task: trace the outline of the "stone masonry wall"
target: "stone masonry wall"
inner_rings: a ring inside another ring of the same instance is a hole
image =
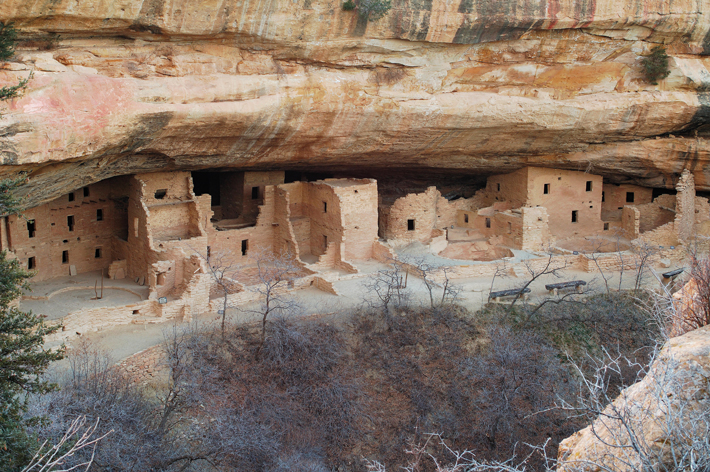
[[[685,241],[689,240],[694,235],[695,213],[695,189],[693,173],[686,169],[683,172],[676,186],[676,213],[674,223],[676,231],[680,240]]]

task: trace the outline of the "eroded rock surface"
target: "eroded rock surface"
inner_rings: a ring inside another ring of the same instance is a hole
[[[709,145],[704,128],[710,116],[708,85],[710,2],[534,1],[393,2],[393,9],[379,22],[364,21],[354,12],[343,11],[339,2],[322,0],[254,2],[247,0],[33,2],[6,0],[0,6],[0,21],[13,21],[23,36],[16,58],[0,70],[0,85],[11,84],[35,71],[26,95],[4,107],[0,121],[0,155],[3,173],[31,171],[27,205],[36,205],[75,188],[113,176],[155,170],[204,168],[359,170],[373,168],[447,169],[461,173],[499,173],[530,165],[593,171],[614,181],[672,188],[683,168],[693,169],[698,189],[710,190]],[[655,87],[642,78],[640,59],[661,41],[669,52],[671,75]]]
[[[560,444],[557,470],[566,472],[612,470],[684,470],[691,460],[695,460],[696,470],[704,470],[700,463],[707,467],[708,455],[707,439],[710,413],[710,326],[706,326],[670,339],[644,379],[628,388],[615,400],[593,424],[569,437]],[[688,447],[693,441],[697,441],[696,448]],[[696,456],[691,457],[691,450]]]

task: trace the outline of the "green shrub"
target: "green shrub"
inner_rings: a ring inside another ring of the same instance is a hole
[[[642,63],[644,70],[644,75],[647,81],[654,85],[657,85],[658,81],[667,77],[670,73],[668,66],[668,56],[663,46],[655,46],[652,50],[651,54],[642,59]]]
[[[357,8],[358,13],[363,19],[375,21],[380,19],[385,16],[392,7],[391,0],[358,0],[356,4],[353,0],[349,0],[343,4],[343,10],[352,10]]]
[[[0,22],[0,62],[11,58],[14,54],[14,47],[16,40],[17,33],[12,24]]]

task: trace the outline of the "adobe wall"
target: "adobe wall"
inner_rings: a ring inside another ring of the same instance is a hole
[[[629,184],[615,184],[603,183],[603,192],[602,211],[607,212],[622,210],[625,205],[633,205],[638,206],[650,203],[652,202],[653,189]],[[627,197],[627,193],[633,193],[633,201],[628,201]]]
[[[513,208],[521,207],[526,205],[528,201],[528,194],[529,172],[531,168],[526,167],[518,170],[512,173],[490,176],[487,180],[486,190],[487,198],[486,206],[490,206],[494,202],[505,201],[509,202]]]
[[[675,217],[675,212],[670,210],[675,208],[675,196],[671,195],[664,195],[657,198],[654,202],[635,206],[640,213],[640,224],[639,229],[641,234],[668,223],[674,221]]]
[[[601,196],[603,185],[603,177],[581,172],[541,168],[529,168],[527,188],[528,192],[527,206],[542,206],[547,208],[549,219],[549,227],[551,234],[557,238],[565,238],[578,235],[583,236],[597,233],[603,230],[603,224],[601,220]],[[577,211],[577,223],[572,222],[572,211]],[[587,182],[591,182],[592,189],[587,192]],[[545,184],[549,185],[547,194],[545,194]]]
[[[5,227],[2,249],[12,251],[27,269],[29,258],[34,257],[36,274],[31,280],[38,281],[70,275],[69,268],[74,265],[78,274],[107,268],[114,259],[114,238],[125,235],[126,217],[122,203],[116,201],[119,195],[114,184],[116,178],[74,190],[71,202],[68,194],[44,205],[26,210],[22,216],[12,215],[4,219]],[[34,237],[30,237],[27,223],[34,219]],[[73,226],[70,231],[67,219],[73,217]],[[63,263],[63,251],[67,251],[67,260]]]
[[[628,239],[633,240],[639,237],[641,225],[641,212],[638,207],[630,206],[623,206],[622,211],[621,226],[623,235]]]
[[[377,184],[374,179],[360,179],[362,180],[335,181],[325,180],[326,184],[331,185],[339,200],[344,249],[342,258],[346,260],[365,260],[373,258],[373,244],[377,239],[378,229],[377,225],[378,197]]]
[[[493,223],[495,230],[495,237],[489,241],[491,244],[504,246],[516,249],[522,249],[524,240],[523,231],[523,219],[521,210],[510,210],[512,211],[500,212],[495,213],[493,217]]]
[[[675,229],[680,240],[685,241],[694,236],[695,212],[695,201],[696,197],[695,192],[694,178],[692,173],[686,169],[683,172],[676,186],[676,213],[674,223]]]
[[[264,202],[260,209],[255,225],[246,228],[219,230],[211,223],[206,227],[207,241],[211,254],[221,256],[223,265],[241,266],[248,267],[256,264],[256,259],[260,254],[273,252],[274,243],[275,199],[273,186],[265,187]],[[208,211],[211,218],[211,211],[205,202],[209,195],[204,195],[200,201],[201,213]],[[242,241],[246,241],[247,249],[246,254],[242,254]]]
[[[319,181],[304,184],[307,197],[304,202],[305,206],[305,211],[310,220],[310,242],[311,254],[319,256],[326,252],[328,244],[333,242],[338,248],[337,255],[340,259],[339,248],[343,240],[343,232],[340,203],[339,199],[331,186]]]
[[[380,223],[384,226],[383,237],[387,240],[418,241],[428,243],[431,238],[432,231],[436,226],[437,219],[436,202],[441,193],[434,187],[429,187],[425,192],[417,194],[410,194],[398,199],[389,207],[379,209],[381,214]],[[409,231],[409,220],[414,220],[414,229]]]
[[[538,251],[547,249],[551,246],[553,239],[549,229],[549,217],[546,208],[542,207],[521,207],[522,221],[522,234],[521,249],[526,250]]]

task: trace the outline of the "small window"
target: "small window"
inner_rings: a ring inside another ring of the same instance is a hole
[[[154,196],[155,199],[164,199],[167,194],[167,189],[159,189],[155,191]]]
[[[96,216],[96,220],[99,221],[103,221],[103,210],[101,209],[97,209]]]
[[[500,191],[501,190],[501,186],[500,183],[497,183],[497,191]]]
[[[323,241],[324,247],[327,251],[328,243],[328,239],[327,235],[323,235]]]
[[[577,223],[578,219],[578,212],[579,211],[576,210],[572,211],[571,220],[572,223]]]
[[[73,192],[68,194],[68,200],[69,202],[73,202],[75,199],[75,195]]]
[[[96,248],[95,251],[95,258],[98,259],[102,258],[102,249],[100,248]]]
[[[551,184],[547,183],[543,185],[545,186],[544,187],[543,192],[545,194],[549,194],[550,192],[550,185]]]
[[[605,230],[603,231],[608,231],[609,229],[609,223],[604,223],[603,229]]]
[[[28,260],[27,267],[28,265],[28,270],[32,270],[36,268],[36,261],[35,257],[29,257]]]
[[[35,236],[36,228],[34,219],[27,221],[27,226],[28,234],[29,238],[34,238]]]
[[[592,187],[593,181],[586,181],[586,190],[587,192],[591,192],[592,191]]]
[[[590,205],[589,208],[592,209],[593,209],[593,205]]]
[[[75,224],[73,215],[69,215],[68,217],[67,215],[67,223],[69,231],[74,231],[74,226]]]
[[[253,200],[255,200],[259,198],[259,187],[252,187],[251,194],[252,201]]]
[[[69,261],[69,254],[68,250],[64,250],[63,252],[62,250],[62,264],[67,264]]]
[[[469,216],[468,214],[464,214],[464,223],[469,223]]]
[[[560,177],[558,177],[558,181],[561,181],[562,178]]]
[[[601,201],[604,202],[605,202],[605,193],[606,192],[602,191],[602,196]]]
[[[407,227],[408,231],[414,231],[415,229],[415,220],[413,219],[408,219],[407,223]]]
[[[323,212],[326,213],[327,213],[327,202],[323,202]]]
[[[246,256],[248,251],[248,239],[241,241],[241,252],[242,256]]]
[[[629,203],[633,203],[634,201],[634,192],[626,192],[626,202]]]
[[[487,228],[491,228],[491,219],[489,218],[485,218],[485,227]]]
[[[84,187],[83,190],[83,196],[85,197],[89,197],[90,195],[89,187]]]

